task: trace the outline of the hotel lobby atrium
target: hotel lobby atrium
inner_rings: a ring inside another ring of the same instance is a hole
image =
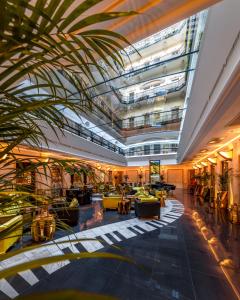
[[[240,33],[240,0],[46,0],[2,0],[0,15],[0,213],[0,300],[18,299],[27,300],[109,299],[132,300],[240,300]]]

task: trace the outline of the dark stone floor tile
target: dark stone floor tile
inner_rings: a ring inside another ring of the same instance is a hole
[[[206,296],[207,294],[207,299],[216,300],[237,300],[236,296],[235,295],[230,287],[228,282],[227,282],[223,276],[222,279],[221,279],[217,277],[208,275],[204,273],[205,274],[198,272],[192,271],[192,275],[195,288],[197,297],[198,300],[206,300]]]

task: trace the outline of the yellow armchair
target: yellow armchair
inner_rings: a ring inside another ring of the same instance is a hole
[[[157,202],[158,200],[158,198],[154,197],[139,197],[141,198],[137,198],[142,202]]]
[[[138,192],[136,193],[141,192],[145,192],[145,191],[144,187],[133,187],[133,190],[136,191]]]
[[[147,192],[146,192],[143,190],[144,191],[140,191],[135,194],[136,197],[142,202],[146,202],[150,201],[152,202],[154,201],[158,201],[158,198],[151,195]]]
[[[118,202],[122,200],[122,196],[121,195],[117,195],[115,196],[111,196],[105,197],[104,195],[103,200],[103,208],[106,209],[117,209],[118,207]]]

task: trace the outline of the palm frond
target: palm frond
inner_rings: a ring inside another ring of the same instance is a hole
[[[37,0],[33,6],[28,0],[7,0],[1,2],[2,10],[7,13],[2,14],[0,30],[0,66],[1,70],[0,75],[0,143],[6,142],[10,144],[8,151],[14,148],[16,141],[21,143],[28,134],[29,143],[40,145],[40,139],[44,137],[44,132],[39,125],[38,120],[44,121],[56,135],[55,126],[61,129],[63,126],[64,114],[59,110],[58,105],[78,112],[91,110],[92,106],[88,86],[96,81],[93,72],[97,71],[103,78],[106,71],[101,66],[99,61],[102,60],[108,67],[117,72],[116,64],[123,67],[123,61],[119,52],[124,49],[124,44],[129,44],[127,40],[119,34],[108,30],[92,29],[97,24],[121,17],[125,17],[134,14],[134,12],[105,12],[86,16],[87,11],[104,0],[83,1],[80,5],[77,0],[67,0],[57,3],[53,0],[47,1]],[[25,85],[20,83],[26,79],[31,84]],[[6,141],[6,132],[11,138]],[[14,128],[10,126],[14,123]]]

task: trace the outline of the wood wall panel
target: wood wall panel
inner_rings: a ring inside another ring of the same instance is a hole
[[[167,171],[167,183],[176,185],[177,188],[183,188],[183,169],[170,169],[168,170]]]

